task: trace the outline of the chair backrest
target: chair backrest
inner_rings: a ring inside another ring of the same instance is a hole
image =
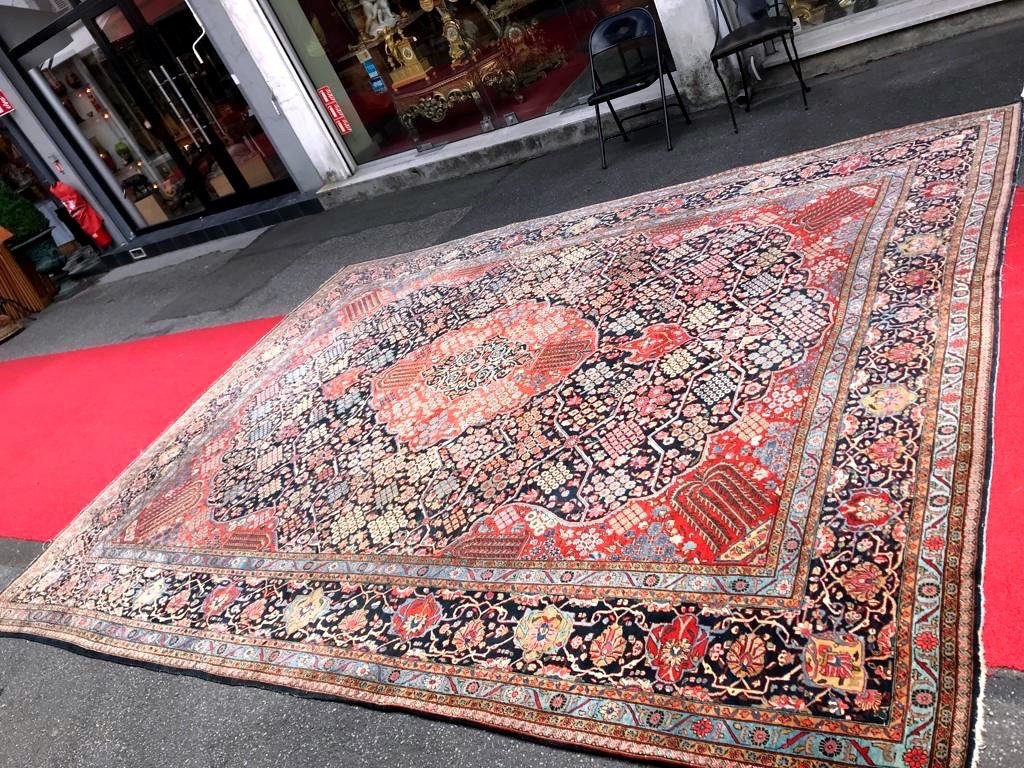
[[[656,39],[657,27],[653,15],[646,8],[633,8],[602,19],[595,26],[590,36],[589,48],[591,57],[623,44],[648,38]]]
[[[606,83],[632,74],[637,71],[667,64],[658,25],[652,13],[647,9],[639,7],[627,10],[602,19],[595,26],[590,36],[588,49],[591,59],[595,90],[600,83]]]
[[[783,0],[713,0],[715,8],[716,18],[715,28],[717,37],[721,37],[722,26],[723,22],[728,32],[732,32],[741,27],[770,15],[792,15],[788,3]]]

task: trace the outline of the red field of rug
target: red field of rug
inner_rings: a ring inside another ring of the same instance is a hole
[[[989,508],[987,516],[983,589],[985,602],[983,637],[987,666],[1024,669],[1024,657],[1020,645],[1020,628],[1024,622],[1024,602],[1020,600],[1021,578],[1018,570],[1024,539],[1024,516],[1020,513],[1024,500],[1024,474],[1021,470],[1024,454],[1024,340],[1021,334],[1024,323],[1024,192],[1018,188],[1013,206],[1002,272],[1002,288],[999,365],[996,390],[994,449]]]
[[[124,343],[0,363],[0,416],[3,422],[3,438],[0,442],[0,474],[4,488],[0,500],[0,536],[40,541],[50,540],[72,519],[215,380],[279,320],[270,318]]]

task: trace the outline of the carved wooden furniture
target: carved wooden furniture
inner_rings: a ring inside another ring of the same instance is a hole
[[[50,279],[38,273],[30,262],[13,254],[5,245],[13,237],[8,230],[0,227],[0,299],[6,299],[0,311],[16,321],[31,314],[42,310],[49,304],[56,293],[56,288]]]
[[[419,140],[415,125],[417,119],[424,118],[435,123],[441,123],[453,106],[473,100],[484,119],[488,116],[481,92],[483,87],[489,87],[509,93],[515,93],[519,87],[519,80],[514,70],[508,66],[507,58],[499,50],[450,72],[430,82],[394,90],[393,97],[400,121],[415,140]]]

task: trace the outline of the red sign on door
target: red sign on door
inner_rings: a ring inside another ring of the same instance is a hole
[[[0,116],[6,115],[14,111],[14,107],[1,90],[0,92]]]
[[[329,86],[322,86],[316,90],[320,98],[332,120],[342,135],[346,135],[352,131],[351,126],[336,100]]]

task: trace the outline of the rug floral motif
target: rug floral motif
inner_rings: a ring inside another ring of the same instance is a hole
[[[969,759],[975,695],[976,551],[984,486],[998,258],[1019,114],[1009,107],[907,128],[343,270],[276,328],[91,505],[0,598],[0,631],[62,641],[112,656],[440,715],[622,755],[704,766],[964,766]]]

